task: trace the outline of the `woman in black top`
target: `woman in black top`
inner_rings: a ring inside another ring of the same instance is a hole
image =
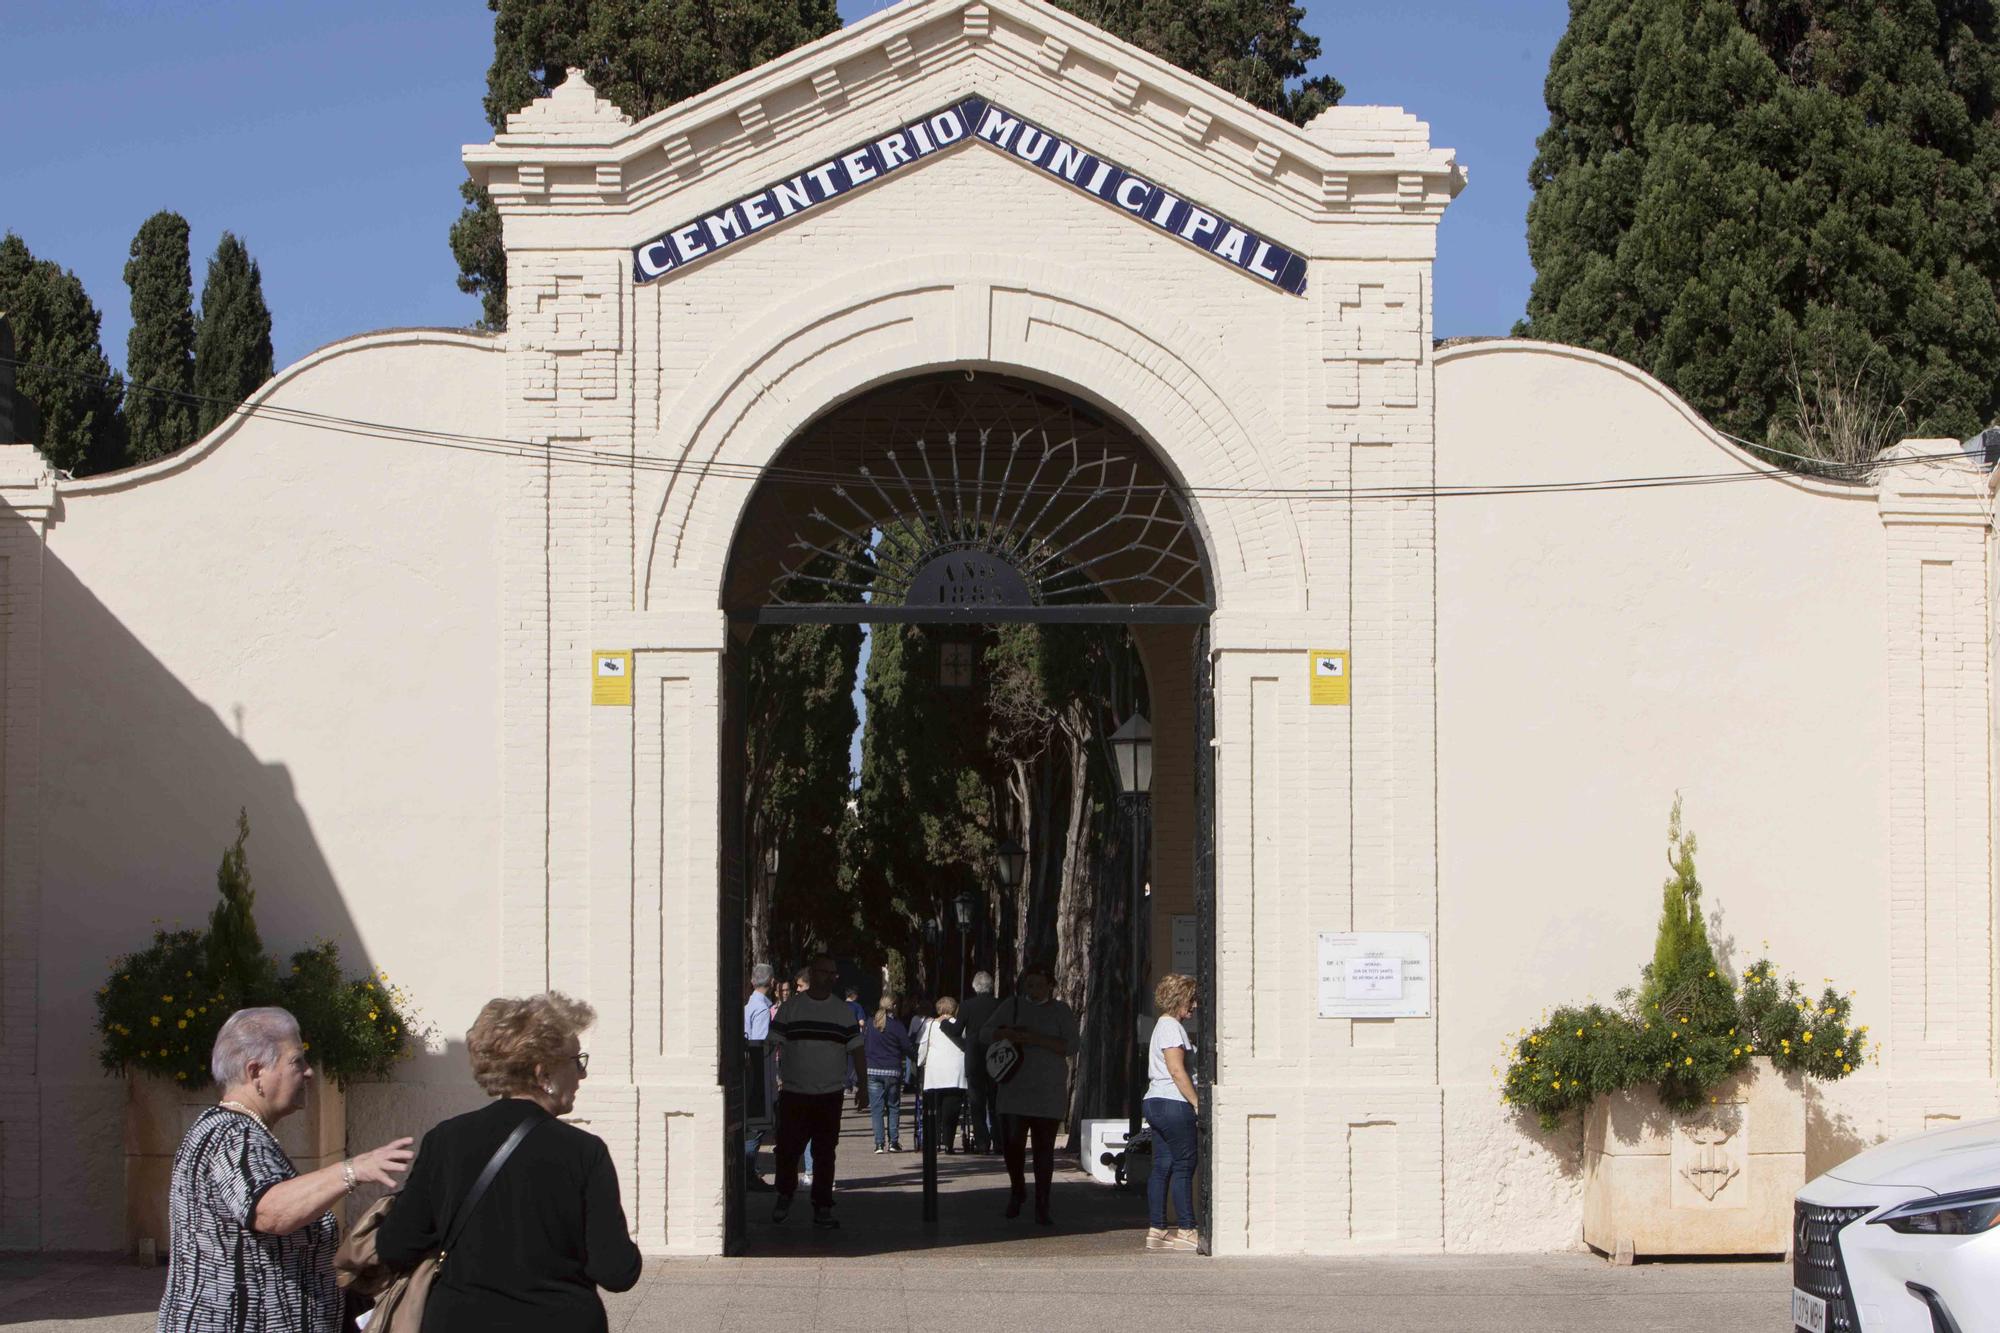
[[[615,1169],[601,1138],[555,1119],[571,1110],[587,1065],[578,1036],[595,1018],[590,1006],[553,992],[521,1000],[493,999],[483,1008],[467,1037],[475,1081],[497,1100],[483,1109],[445,1121],[426,1135],[408,1181],[378,1232],[378,1256],[391,1269],[409,1268],[439,1247],[459,1208],[496,1150],[524,1119],[537,1122],[503,1166],[466,1222],[430,1291],[423,1320],[424,1333],[602,1333],[608,1326],[597,1288],[628,1291],[639,1279],[642,1261],[625,1222]]]

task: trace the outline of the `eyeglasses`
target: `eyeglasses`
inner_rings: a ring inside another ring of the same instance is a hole
[[[588,1053],[580,1052],[572,1058],[574,1058],[580,1074],[586,1074],[588,1069],[589,1061],[590,1057]]]

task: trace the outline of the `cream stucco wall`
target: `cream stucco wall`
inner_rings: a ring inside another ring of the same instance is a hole
[[[1215,716],[1214,1248],[1222,1253],[1502,1250],[1576,1244],[1575,1142],[1532,1134],[1499,1106],[1488,1071],[1504,1034],[1559,999],[1615,990],[1646,956],[1667,804],[1682,790],[1730,953],[1840,977],[1889,1041],[1885,1066],[1820,1106],[1821,1153],[1993,1104],[1991,492],[1977,468],[1920,463],[1921,441],[1867,489],[1789,481],[1538,496],[1432,498],[1432,486],[1738,471],[1748,462],[1637,371],[1581,353],[1511,343],[1432,353],[1429,286],[1437,223],[1465,172],[1399,109],[1343,107],[1303,129],[1272,120],[1038,0],[910,0],[635,125],[577,75],[465,155],[504,215],[512,314],[507,334],[385,333],[331,347],[262,390],[257,413],[161,466],[86,483],[55,482],[23,449],[0,451],[0,703],[0,1230],[11,1244],[97,1248],[117,1243],[117,1088],[90,1067],[89,986],[152,917],[199,916],[236,806],[249,806],[262,925],[274,946],[322,932],[413,986],[448,1048],[350,1099],[354,1143],[416,1130],[473,1100],[452,1042],[488,994],[561,987],[598,1006],[581,1115],[610,1146],[635,1234],[648,1251],[715,1253],[727,1243],[720,939],[725,568],[751,487],[798,427],[866,387],[925,370],[999,371],[1068,388],[1120,417],[1185,485],[1216,577],[1208,662]],[[631,246],[923,113],[975,92],[1277,239],[1309,259],[1308,291],[1283,293],[987,147],[962,144],[652,283],[634,281]],[[1435,935],[1435,1015],[1357,1022],[1315,1016],[1316,933],[1380,928]],[[1156,955],[1193,882],[1185,630],[1144,632],[1162,740]],[[1307,706],[1308,650],[1353,650],[1351,706]],[[633,651],[633,706],[590,706],[590,652]],[[398,425],[397,439],[319,429],[286,409]]]
[[[1891,826],[1900,815],[1890,733],[1922,724],[1923,704],[1896,691],[1897,621],[1889,603],[1899,567],[1876,486],[1759,478],[1720,484],[1441,499],[1439,526],[1439,944],[1441,1067],[1447,1110],[1447,1245],[1469,1249],[1577,1243],[1575,1134],[1546,1138],[1500,1106],[1492,1070],[1509,1035],[1559,1002],[1612,997],[1651,955],[1668,808],[1677,791],[1702,847],[1699,861],[1718,954],[1737,970],[1766,953],[1815,990],[1826,976],[1855,991],[1859,1017],[1890,1043],[1885,1059],[1848,1084],[1813,1094],[1815,1172],[1886,1131],[1889,1081],[1918,1063],[1892,1037],[1897,997],[1922,980],[1894,967]],[[1438,481],[1443,488],[1765,471],[1648,377],[1606,357],[1551,345],[1498,341],[1460,346],[1438,356]],[[1979,1066],[1951,1101],[1953,1114],[1972,1114],[1991,1093],[1990,1072]],[[1951,733],[1981,751],[1991,739],[1980,714],[1960,713]],[[1985,613],[1976,599],[1956,631],[1981,637]],[[1977,509],[1976,471],[1957,468],[1958,493]],[[1990,958],[1985,914],[1962,920]],[[1977,582],[1985,553],[1976,543],[1960,576]],[[1984,990],[1951,1001],[1981,1018]],[[1961,683],[1975,693],[1984,672],[1967,660]],[[1989,871],[1981,860],[1973,894],[1983,907]]]
[[[123,1085],[96,1070],[92,997],[109,957],[143,943],[153,920],[200,924],[213,904],[215,870],[240,806],[248,808],[260,929],[273,951],[333,938],[354,971],[377,967],[409,985],[443,1034],[461,1034],[497,971],[498,925],[491,900],[498,867],[500,490],[509,459],[414,434],[502,435],[501,360],[489,339],[414,331],[352,340],[317,354],[262,393],[255,413],[165,464],[60,487],[42,570],[41,928],[38,954],[42,1244],[105,1249],[119,1244],[117,1141]],[[440,1051],[405,1072],[415,1082],[462,1079],[462,1059]],[[395,437],[307,422],[302,413],[400,425]]]

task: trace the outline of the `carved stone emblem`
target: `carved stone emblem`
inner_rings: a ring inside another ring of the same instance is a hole
[[[1733,1207],[1747,1204],[1746,1186],[1735,1183],[1747,1168],[1747,1137],[1743,1106],[1729,1105],[1675,1122],[1672,1144],[1674,1207]]]
[[[1721,1148],[1732,1137],[1729,1132],[1713,1122],[1705,1120],[1681,1127],[1682,1131],[1697,1147],[1680,1168],[1682,1175],[1711,1203],[1739,1172],[1739,1168]]]

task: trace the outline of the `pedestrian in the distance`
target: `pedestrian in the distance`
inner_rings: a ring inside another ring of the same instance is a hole
[[[800,1161],[798,1180],[800,1184],[810,1188],[814,1182],[814,1163],[811,1141],[807,1140]],[[806,995],[811,987],[811,967],[801,968],[791,985],[790,995]],[[852,1092],[855,1086],[852,1065],[847,1065],[845,1091]],[[777,1079],[778,1086],[782,1091],[782,1076]],[[773,1136],[775,1144],[780,1128]],[[778,1109],[782,1112],[782,1098]],[[776,1044],[774,1040],[774,1059]]]
[[[904,1061],[915,1057],[915,1049],[907,1028],[895,1013],[897,997],[893,993],[884,991],[873,1019],[864,1029],[866,1055],[865,1070],[875,1149],[875,1153],[904,1151],[900,1139],[900,1119]]]
[[[1195,1006],[1196,983],[1190,976],[1168,972],[1156,984],[1154,995],[1158,1015],[1149,1044],[1149,1084],[1141,1107],[1153,1132],[1156,1145],[1148,1188],[1149,1222],[1147,1250],[1198,1250],[1199,1230],[1194,1226],[1192,1184],[1198,1156],[1199,1094],[1193,1079],[1192,1046],[1184,1024]],[[1170,1194],[1179,1227],[1166,1227],[1166,1207]]]
[[[377,1232],[377,1256],[392,1271],[411,1268],[455,1236],[426,1300],[423,1327],[427,1333],[604,1333],[608,1321],[598,1290],[627,1291],[637,1283],[643,1266],[622,1209],[618,1176],[603,1138],[557,1119],[571,1112],[589,1064],[579,1039],[596,1017],[590,1005],[549,991],[523,999],[497,998],[487,1002],[466,1035],[473,1078],[493,1100],[487,1107],[441,1122],[424,1138],[414,1170]],[[460,1219],[459,1209],[503,1146],[515,1145],[471,1212]]]
[[[764,1043],[756,1068],[764,1083],[764,1099],[767,1106],[775,1090],[775,1053],[769,1043],[770,1021],[774,1006],[770,996],[773,985],[774,968],[768,963],[756,963],[751,972],[752,991],[744,1006],[743,1033],[746,1042]],[[746,1132],[745,1149],[746,1187],[752,1191],[770,1192],[771,1187],[756,1169],[756,1159],[763,1135],[761,1130]]]
[[[957,1153],[956,1135],[961,1108],[967,1086],[966,1053],[969,1042],[964,1028],[956,1016],[958,1008],[955,998],[947,996],[936,1001],[936,1018],[926,1025],[918,1042],[918,1063],[922,1072],[924,1092],[933,1097],[936,1113],[934,1125],[939,1151],[949,1154]]]
[[[300,1176],[270,1128],[303,1107],[313,1078],[297,1022],[287,1010],[271,1007],[237,1010],[224,1022],[212,1047],[210,1070],[221,1090],[219,1102],[196,1115],[176,1152],[169,1183],[170,1262],[157,1324],[159,1333],[214,1329],[240,1333],[333,1333],[341,1326],[342,1304],[332,1263],[340,1228],[330,1208],[362,1182],[393,1188],[411,1161],[411,1139],[404,1138]]]
[[[1006,1039],[1021,1049],[1020,1067],[999,1086],[996,1102],[1004,1127],[1003,1147],[1010,1180],[1010,1196],[1004,1216],[1018,1218],[1026,1196],[1025,1162],[1029,1139],[1033,1140],[1036,1221],[1052,1226],[1051,1201],[1055,1137],[1067,1108],[1069,1059],[1078,1049],[1078,1025],[1073,1009],[1053,996],[1052,971],[1044,964],[1032,963],[1023,969],[1016,994],[999,1006],[983,1031],[988,1043]]]
[[[983,1154],[994,1151],[1000,1139],[992,1109],[994,1087],[985,1069],[985,1043],[981,1033],[1000,1003],[993,993],[995,983],[991,974],[982,970],[973,975],[971,985],[973,993],[962,1002],[959,1016],[968,1037],[967,1058],[967,1147],[971,1152]]]
[[[833,990],[839,971],[832,956],[822,953],[813,958],[807,992],[794,995],[773,1017],[772,1033],[779,1046],[781,1088],[774,1223],[786,1220],[799,1180],[799,1158],[809,1143],[814,1166],[811,1188],[815,1227],[836,1228],[833,1194],[842,1103],[848,1068],[861,1074],[862,1035],[844,1001]],[[864,1104],[857,1090],[857,1111]]]

